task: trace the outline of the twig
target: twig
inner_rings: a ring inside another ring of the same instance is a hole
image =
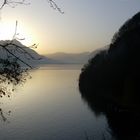
[[[17,31],[18,21],[16,21],[15,30],[12,40],[14,40],[17,34]]]
[[[32,69],[33,67],[28,64],[18,57],[6,48],[5,45],[1,45],[0,43],[0,46],[10,54],[16,58],[18,60],[24,64]]]
[[[61,9],[56,3],[54,0],[48,0],[48,2],[53,9],[59,11],[61,14],[65,14],[64,13]]]
[[[7,5],[14,7],[13,8],[19,4],[21,5],[22,4],[27,5],[31,4],[29,3],[24,2],[27,0],[13,1],[15,0],[4,0],[4,1],[0,7],[0,10],[3,9],[4,6]]]

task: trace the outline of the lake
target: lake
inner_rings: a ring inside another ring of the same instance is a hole
[[[0,121],[0,139],[3,140],[85,140],[89,139],[93,140],[103,140],[105,137],[107,140],[112,139],[110,133],[106,117],[102,114],[99,115],[90,110],[87,104],[82,98],[78,88],[78,80],[80,72],[82,65],[46,65],[48,66],[43,66],[36,70],[31,71],[30,74],[32,77],[32,79],[28,79],[26,83],[20,86],[17,86],[15,91],[10,98],[2,97],[0,103],[1,108]]]

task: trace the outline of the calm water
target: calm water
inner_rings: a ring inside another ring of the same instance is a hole
[[[51,65],[49,66],[44,66],[37,70],[31,71],[32,79],[29,80],[22,86],[17,87],[15,92],[10,99],[4,98],[1,99],[0,104],[2,111],[0,118],[0,139],[3,140],[85,140],[87,139],[102,140],[104,136],[111,140],[108,126],[107,121],[104,115],[98,115],[93,112],[89,109],[87,105],[82,99],[78,89],[78,79],[80,72],[81,66],[75,65],[59,65]]]

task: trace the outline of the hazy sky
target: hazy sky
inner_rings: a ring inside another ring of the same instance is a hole
[[[1,18],[0,23],[0,39],[8,39],[12,38],[14,31],[15,23],[18,19],[18,32],[21,38],[25,36],[26,40],[22,42],[27,45],[31,45],[31,44],[35,43],[39,44],[37,51],[42,54],[57,52],[75,52],[91,51],[109,44],[110,41],[113,35],[124,22],[129,18],[139,11],[140,11],[140,0],[55,0],[56,3],[61,7],[65,14],[61,14],[58,12],[53,10],[49,5],[46,0],[26,0],[32,3],[26,6],[24,5],[20,5],[15,8],[11,8],[7,6],[2,10],[0,14]]]

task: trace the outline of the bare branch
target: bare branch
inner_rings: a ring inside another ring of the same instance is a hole
[[[4,6],[8,5],[12,7],[13,8],[20,4],[21,6],[21,4],[28,5],[31,3],[26,3],[26,0],[16,0],[18,1],[12,0],[4,0],[1,6],[0,7],[0,11]]]
[[[2,45],[0,43],[0,46],[10,54],[16,58],[18,60],[24,64],[32,69],[32,66],[31,66],[18,57],[8,49],[5,47],[10,44]],[[13,44],[13,45],[17,46],[14,44]],[[19,47],[19,46],[18,45],[18,47]]]
[[[27,47],[22,47],[14,43],[13,44],[13,40],[9,43],[7,43],[5,47],[11,46],[15,46],[16,47],[15,50],[16,51],[20,50],[18,49],[22,50],[22,53],[27,54],[30,58],[36,60],[40,60],[34,57],[28,52],[26,50]],[[36,45],[35,43],[34,45]]]
[[[13,8],[17,6],[18,5],[23,5],[21,4],[28,5],[31,3],[26,3],[26,0],[4,0],[1,6],[0,5],[0,10],[3,9],[4,6],[7,5],[8,5]],[[47,0],[51,7],[55,10],[56,10],[62,14],[64,14],[64,13],[61,9],[56,3],[54,0]]]
[[[37,59],[34,57],[27,51],[26,50],[27,47],[23,47],[23,45],[21,48],[21,46],[14,43],[12,42],[15,40],[25,40],[23,39],[16,38],[18,37],[16,36],[20,34],[18,33],[17,32],[18,21],[16,21],[15,30],[13,37],[13,39],[9,42],[11,43],[7,43],[6,46],[6,47],[11,46],[15,46],[14,52],[15,51],[16,53],[16,51],[21,53],[22,54],[29,56],[30,58],[35,60],[39,60],[41,58]],[[34,44],[29,47],[30,48],[37,48],[37,46],[38,45]]]
[[[17,34],[17,29],[18,21],[16,21],[15,30],[14,34],[12,39],[15,39]]]
[[[27,50],[22,49],[22,45],[21,47],[20,44],[15,44],[17,43],[12,40],[11,41],[7,42],[9,41],[1,42],[0,45],[0,50],[4,52],[0,59],[0,97],[1,97],[5,96],[10,97],[11,92],[15,91],[14,90],[14,86],[18,85],[16,84],[21,84],[25,82],[27,77],[27,75],[30,79],[28,71],[29,69],[33,69],[34,68],[23,59],[19,56],[18,55],[18,54],[22,55],[21,54],[25,55],[26,54],[32,58],[34,58],[31,54],[26,51]],[[13,85],[11,90],[10,86],[7,85]],[[17,52],[20,50],[21,50],[21,52]],[[22,66],[26,66],[27,67],[22,67]],[[26,46],[25,48],[27,48]],[[26,56],[25,57],[26,59]],[[23,64],[25,65],[22,65]]]
[[[0,10],[7,4],[7,0],[4,0],[3,4],[1,5]]]
[[[64,13],[61,9],[56,3],[54,0],[48,0],[48,2],[53,9],[59,11],[61,14],[65,14]]]
[[[2,51],[5,53],[0,56],[0,58],[0,97],[5,96],[7,91],[8,95],[8,97],[10,97],[9,93],[10,93],[7,89],[7,85],[4,83],[11,84],[16,85],[19,83],[26,81],[26,76],[30,76],[28,74],[28,70],[34,68],[23,59],[22,58],[21,56],[24,55],[25,58],[29,60],[30,59],[38,60],[42,58],[36,59],[32,54],[31,55],[29,50],[29,53],[26,46],[20,46],[20,44],[16,44],[15,40],[24,40],[24,38],[19,39],[19,33],[17,33],[18,20],[17,22],[16,20],[15,30],[11,40],[8,41],[3,43],[4,42],[0,43],[0,51]],[[18,5],[23,5],[21,4],[27,5],[31,4],[29,3],[25,2],[30,0],[3,0],[2,4],[0,6],[0,10],[1,10],[7,5],[13,8],[17,6]],[[47,0],[50,6],[51,7],[62,14],[64,13],[61,9],[56,3],[55,0]],[[38,45],[34,44],[29,47],[31,48],[36,48],[37,46]],[[28,68],[22,68],[21,62],[22,63]],[[12,92],[14,89],[13,87]],[[1,58],[1,57],[5,57],[3,58]],[[4,85],[2,84],[3,82],[4,84]],[[2,116],[1,112],[0,113]]]

